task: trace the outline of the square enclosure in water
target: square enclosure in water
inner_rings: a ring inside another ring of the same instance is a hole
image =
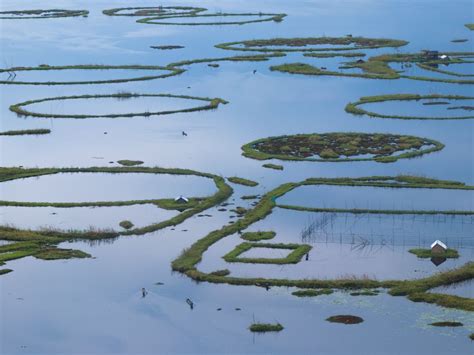
[[[304,244],[285,244],[281,243],[277,244],[269,243],[253,243],[245,242],[238,245],[230,252],[223,257],[227,262],[255,263],[270,264],[294,264],[299,262],[303,256],[311,250],[311,246]],[[279,256],[282,254],[277,254],[278,251],[281,252],[287,251],[288,253],[284,256]],[[261,255],[253,253],[257,249],[263,251]],[[247,256],[242,256],[242,254],[250,254]],[[274,250],[274,254],[270,252]]]

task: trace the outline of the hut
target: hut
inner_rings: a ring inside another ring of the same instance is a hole
[[[359,59],[355,62],[359,64],[365,63],[366,62],[362,59]]]
[[[188,203],[189,201],[189,199],[181,195],[177,197],[173,200],[177,203],[184,204],[184,203]]]
[[[442,255],[446,253],[447,249],[447,248],[446,244],[445,244],[439,240],[436,240],[436,241],[432,243],[430,247],[431,249],[431,253],[434,255]]]

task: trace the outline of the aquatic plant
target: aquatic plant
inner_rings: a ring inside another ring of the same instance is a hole
[[[265,163],[267,164],[263,164],[262,167],[271,169],[276,170],[282,170],[285,168],[281,165],[269,163]]]
[[[247,179],[238,177],[230,177],[226,179],[232,183],[241,185],[245,186],[254,187],[258,185],[258,182],[256,182],[252,180]]]
[[[319,289],[321,290],[315,289],[305,289],[303,290],[299,290],[292,292],[292,295],[299,297],[316,297],[322,295],[328,295],[333,293],[333,289]]]
[[[335,315],[337,316],[332,316],[327,318],[326,321],[333,323],[339,323],[348,325],[362,323],[363,319],[362,318],[358,316],[348,315]]]
[[[278,332],[284,329],[284,327],[279,323],[275,324],[261,323],[253,323],[248,329],[252,332]]]
[[[0,132],[0,136],[9,136],[28,135],[42,135],[51,133],[51,129],[29,129],[27,130],[13,130]]]
[[[118,160],[117,163],[124,166],[134,166],[141,165],[145,162],[138,160]]]
[[[276,235],[277,234],[273,231],[260,231],[256,232],[248,232],[241,234],[241,238],[247,241],[253,241],[253,242],[257,241],[273,239]]]
[[[128,230],[129,229],[133,228],[134,226],[134,224],[130,221],[126,220],[119,222],[119,226],[123,228]]]
[[[463,323],[455,321],[441,321],[439,322],[435,322],[430,324],[431,326],[440,327],[459,327],[463,326]]]

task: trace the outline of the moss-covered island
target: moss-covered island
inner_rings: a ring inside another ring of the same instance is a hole
[[[326,321],[333,323],[339,323],[348,325],[362,323],[363,321],[362,317],[351,315],[336,315],[327,318]]]
[[[260,231],[256,232],[246,232],[241,235],[241,238],[247,241],[251,241],[253,242],[257,241],[273,239],[276,235],[277,234],[273,231]]]
[[[248,143],[242,147],[243,155],[250,158],[261,160],[273,159],[303,161],[334,162],[363,161],[393,162],[399,159],[416,157],[443,149],[444,145],[434,140],[412,136],[376,133],[370,134],[366,133],[340,132],[336,133],[314,133],[264,138]]]
[[[232,183],[250,187],[254,187],[258,185],[258,183],[252,180],[247,179],[238,177],[229,177],[228,180]]]
[[[13,112],[20,116],[28,116],[44,118],[69,118],[76,119],[99,118],[116,118],[139,117],[146,117],[179,113],[200,111],[217,109],[220,104],[227,104],[228,102],[220,98],[210,98],[185,95],[163,94],[141,94],[135,93],[122,92],[114,94],[94,95],[86,95],[64,96],[52,97],[27,101],[11,105],[9,109]],[[187,100],[191,100],[199,102],[205,102],[208,104],[188,108],[167,110],[161,111],[128,112],[116,114],[71,114],[49,113],[42,113],[27,110],[23,107],[39,103],[55,101],[80,100],[94,100],[108,98],[113,98],[121,100],[141,97],[171,98]]]
[[[228,42],[216,45],[216,47],[225,50],[246,51],[269,52],[307,52],[318,51],[323,52],[356,50],[380,48],[385,47],[400,47],[409,43],[407,41],[392,39],[345,36],[346,37],[325,37],[283,38],[261,39]]]

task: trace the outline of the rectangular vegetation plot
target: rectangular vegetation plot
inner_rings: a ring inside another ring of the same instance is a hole
[[[254,263],[269,264],[291,264],[298,263],[305,254],[306,254],[311,250],[311,246],[303,244],[289,244],[257,243],[244,242],[238,245],[230,252],[222,257],[228,262]],[[286,251],[288,254],[281,254],[282,251]],[[267,251],[272,248],[274,252]],[[262,253],[260,251],[265,249],[267,250]],[[257,248],[260,253],[256,252]]]
[[[360,186],[345,186],[320,185],[316,186],[301,186],[277,200],[277,205],[292,206],[297,206],[305,208],[344,210],[414,211],[459,211],[474,212],[474,191],[470,190],[437,189],[421,188],[391,188]]]

